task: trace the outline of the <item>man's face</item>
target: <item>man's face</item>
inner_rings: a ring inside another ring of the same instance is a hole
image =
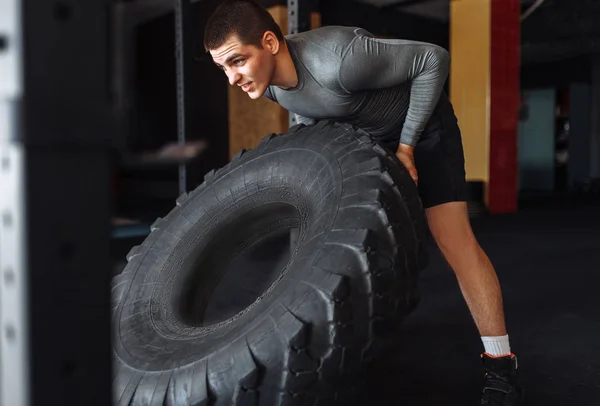
[[[231,36],[221,47],[209,51],[216,65],[224,71],[228,78],[230,84],[239,86],[253,99],[258,99],[264,94],[268,86],[273,75],[275,64],[273,49],[268,39],[263,42],[263,48],[261,49],[253,45],[243,45],[235,36]]]

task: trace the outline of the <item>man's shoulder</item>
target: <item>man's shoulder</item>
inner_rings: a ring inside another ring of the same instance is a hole
[[[345,26],[326,26],[299,33],[285,36],[287,40],[299,46],[312,48],[314,49],[319,48],[324,52],[329,52],[337,55],[341,57],[350,44],[359,36],[371,36],[373,35],[361,27]]]
[[[339,74],[345,53],[349,48],[355,39],[362,35],[372,35],[365,30],[357,27],[337,26],[326,26],[305,32],[286,36],[287,41],[292,44],[294,55],[310,74],[310,76],[324,88],[334,92],[345,92],[341,87],[339,83]]]

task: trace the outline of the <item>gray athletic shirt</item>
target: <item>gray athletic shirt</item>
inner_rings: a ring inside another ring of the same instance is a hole
[[[449,53],[444,49],[436,45],[421,42],[393,39],[378,39],[363,28],[335,26],[328,26],[286,37],[292,59],[296,67],[299,81],[296,87],[285,90],[276,86],[269,86],[264,96],[276,102],[295,115],[300,123],[309,123],[315,120],[332,120],[356,125],[377,139],[383,141],[398,140],[402,143],[415,146],[437,104],[449,72]]]

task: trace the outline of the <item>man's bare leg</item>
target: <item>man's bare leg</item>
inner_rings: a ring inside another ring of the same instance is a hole
[[[426,209],[426,213],[430,229],[437,244],[448,263],[455,273],[462,293],[481,336],[503,336],[507,334],[506,330],[501,289],[496,273],[488,257],[482,249],[476,239],[471,228],[466,202],[452,202]]]
[[[426,213],[430,229],[447,262],[455,272],[460,288],[487,350],[481,356],[486,369],[480,406],[514,406],[523,404],[522,391],[517,380],[517,366],[516,357],[511,351],[505,324],[501,288],[495,271],[489,259],[479,245],[471,229],[466,202],[453,202],[426,209]]]

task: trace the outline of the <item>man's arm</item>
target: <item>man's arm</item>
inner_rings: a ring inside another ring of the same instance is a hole
[[[290,114],[294,114],[295,119],[298,124],[303,124],[307,126],[314,124],[317,121],[314,119],[306,117],[290,112]]]
[[[437,104],[449,71],[449,54],[444,48],[431,44],[406,40],[384,39],[373,38],[367,31],[359,29],[357,38],[348,46],[343,56],[339,75],[340,85],[348,92],[354,92],[396,86],[411,81],[411,95],[406,120],[401,134],[400,143],[415,146]]]

